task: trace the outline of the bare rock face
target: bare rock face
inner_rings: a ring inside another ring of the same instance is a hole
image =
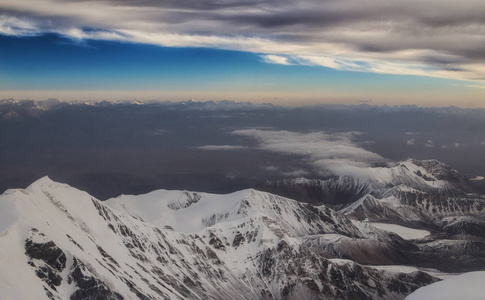
[[[124,298],[119,294],[110,290],[102,281],[94,276],[88,269],[85,265],[74,258],[68,277],[68,283],[76,286],[78,288],[69,296],[70,300],[79,300],[86,299],[101,300],[105,299],[120,300]]]
[[[303,294],[305,299],[374,299],[378,298],[399,299],[423,285],[430,284],[437,281],[437,279],[423,272],[403,273],[391,275],[384,272],[348,261],[340,260],[328,260],[317,254],[304,245],[297,250],[285,245],[279,245],[278,249],[267,249],[261,258],[262,274],[267,280],[284,283],[282,290],[272,291],[276,299],[299,299]]]
[[[46,241],[46,236],[34,228],[32,228],[29,237],[25,242],[25,254],[29,259],[28,264],[30,265],[37,276],[42,281],[55,292],[62,282],[62,277],[58,274],[63,271],[66,266],[66,254],[52,241]],[[46,293],[48,296],[53,294],[45,287]]]
[[[371,183],[366,181],[356,179],[349,176],[342,176],[325,180],[300,178],[294,179],[288,179],[273,181],[265,181],[258,184],[255,188],[259,190],[279,195],[314,205],[325,205],[329,207],[336,208],[343,207],[358,200],[371,192],[373,188]]]
[[[36,243],[29,239],[25,243],[25,254],[32,259],[37,259],[42,261],[52,268],[60,272],[65,268],[66,261],[66,257],[64,253],[53,241],[49,241],[44,243]]]

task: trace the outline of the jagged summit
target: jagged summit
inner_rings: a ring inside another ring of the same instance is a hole
[[[306,180],[299,178],[262,182],[257,188],[261,190],[319,205],[323,204],[332,207],[342,214],[352,219],[371,222],[384,222],[396,225],[424,229],[442,235],[468,235],[476,237],[484,237],[485,228],[481,219],[485,213],[485,196],[476,191],[465,176],[443,163],[436,160],[421,160],[410,159],[396,163],[389,167],[369,168],[363,170],[359,176],[341,176],[323,180]]]
[[[445,193],[457,195],[474,192],[469,180],[463,175],[445,164],[435,160],[423,160],[410,159],[396,163],[389,167],[381,167],[363,168],[358,175],[349,175],[337,176],[328,180],[297,178],[263,182],[257,186],[258,189],[292,197],[305,202],[344,206],[354,202],[367,194],[380,194],[385,195],[397,190],[413,190],[431,193]],[[307,197],[302,200],[298,196]]]
[[[107,205],[113,208],[134,214],[142,219],[159,227],[169,226],[177,231],[188,232],[198,232],[208,227],[218,224],[235,223],[248,220],[261,220],[268,218],[275,220],[289,236],[295,237],[304,235],[341,232],[353,236],[360,236],[358,230],[347,220],[343,219],[334,212],[326,207],[315,207],[286,198],[255,190],[249,189],[226,195],[218,195],[202,193],[159,190],[146,195],[136,196],[123,196],[105,201]]]

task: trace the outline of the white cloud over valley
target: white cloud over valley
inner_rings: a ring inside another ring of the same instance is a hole
[[[233,134],[253,138],[258,142],[257,149],[288,155],[295,155],[301,157],[302,161],[306,163],[310,169],[324,175],[334,174],[335,175],[347,175],[359,173],[363,169],[370,167],[376,164],[382,164],[388,161],[384,158],[377,154],[362,148],[353,140],[355,136],[361,134],[357,132],[339,132],[335,133],[321,132],[314,132],[306,133],[286,131],[275,131],[251,129],[233,131]],[[299,171],[300,176],[306,173]]]
[[[247,148],[243,146],[233,145],[205,145],[203,146],[199,146],[198,149],[212,151],[220,151],[220,150],[224,151],[233,150],[238,150],[245,149]]]
[[[407,140],[406,144],[409,145],[415,145],[416,141],[415,139],[410,139],[408,140]]]

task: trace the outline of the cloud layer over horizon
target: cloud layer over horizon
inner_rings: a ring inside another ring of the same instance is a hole
[[[264,62],[286,65],[314,65],[340,70],[390,74],[415,75],[481,81],[485,80],[485,2],[476,0],[466,0],[458,2],[445,0],[408,1],[350,0],[341,1],[329,0],[323,1],[253,0],[149,1],[107,0],[103,1],[67,0],[3,0],[0,4],[0,35],[29,36],[47,33],[56,33],[78,41],[89,39],[133,42],[172,47],[202,47],[253,52],[261,55]]]

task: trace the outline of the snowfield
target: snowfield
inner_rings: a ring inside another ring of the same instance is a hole
[[[404,239],[409,240],[416,239],[420,239],[425,237],[429,235],[430,233],[429,231],[410,228],[399,225],[394,224],[382,223],[372,222],[368,222],[368,224],[370,224],[375,227],[379,229],[394,233],[398,235]]]
[[[481,300],[485,299],[485,271],[479,271],[477,272],[471,272],[460,275],[420,288],[404,299],[406,300]]]

